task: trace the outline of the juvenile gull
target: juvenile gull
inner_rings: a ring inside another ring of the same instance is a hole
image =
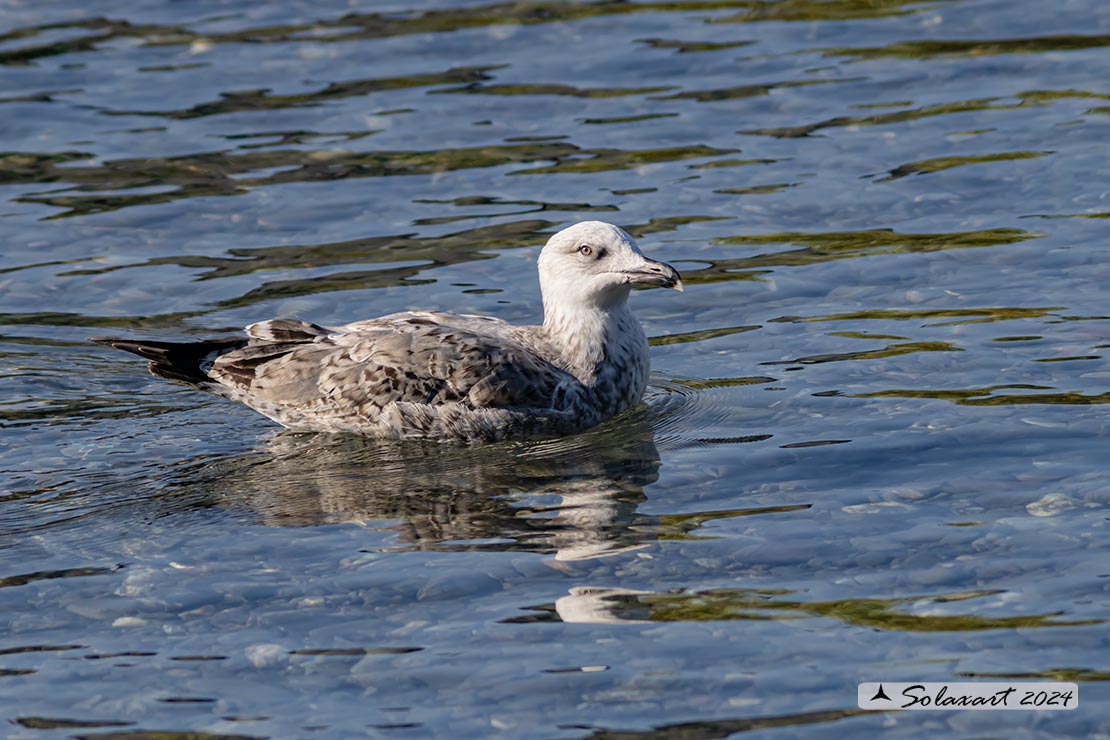
[[[185,382],[241,402],[290,429],[302,431],[345,432],[390,439],[428,439],[468,443],[570,434],[586,429],[639,403],[646,386],[650,361],[646,334],[626,303],[634,284],[684,289],[679,273],[670,265],[644,257],[630,234],[608,223],[588,221],[567,228],[550,237],[537,260],[545,316],[542,326],[518,326],[490,317],[430,311],[402,312],[331,329],[291,318],[265,321],[246,326],[246,336],[182,343],[98,337],[91,340],[148,358],[153,375]]]

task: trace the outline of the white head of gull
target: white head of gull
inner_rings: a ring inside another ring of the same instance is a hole
[[[644,256],[631,236],[611,223],[580,222],[551,236],[537,260],[545,315],[543,326],[516,326],[494,318],[432,311],[405,312],[331,328],[291,319],[276,319],[247,326],[246,336],[182,343],[98,337],[91,340],[146,357],[154,375],[186,382],[241,402],[289,428],[303,431],[348,432],[381,438],[442,440],[467,444],[568,434],[581,431],[639,403],[646,386],[650,365],[647,339],[627,302],[633,285],[684,288],[675,268]]]

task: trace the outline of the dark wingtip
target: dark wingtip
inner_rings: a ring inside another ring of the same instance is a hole
[[[207,356],[214,352],[238,347],[245,344],[247,340],[232,337],[196,342],[179,343],[148,340],[135,340],[113,337],[89,337],[89,341],[134,354],[150,361],[149,369],[152,373],[161,377],[197,384],[211,381],[201,366]]]
[[[129,352],[136,354],[142,354],[139,350],[144,348],[142,343],[118,337],[89,337],[87,341],[107,346],[112,348]]]

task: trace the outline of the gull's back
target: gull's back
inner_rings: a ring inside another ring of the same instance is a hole
[[[527,340],[528,327],[516,327],[495,319],[435,312],[413,312],[388,316],[332,329],[284,318],[250,325],[245,345],[217,355],[206,372],[217,392],[238,400],[291,429],[357,433],[390,438],[438,438],[462,441],[490,441],[511,436],[564,433],[577,425],[573,413],[578,381],[537,353]]]

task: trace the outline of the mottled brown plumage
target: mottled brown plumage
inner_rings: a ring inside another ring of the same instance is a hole
[[[470,443],[574,433],[637,404],[645,388],[649,366],[646,337],[626,303],[630,288],[635,282],[681,288],[681,279],[672,267],[645,258],[628,235],[617,227],[599,222],[583,222],[553,235],[540,256],[540,276],[546,314],[543,326],[515,326],[494,318],[437,312],[405,312],[331,329],[294,319],[276,319],[247,326],[245,338],[227,338],[198,343],[147,342],[100,337],[92,340],[144,356],[155,375],[189,382],[241,402],[289,428],[308,431],[349,432],[384,438],[420,438]]]

